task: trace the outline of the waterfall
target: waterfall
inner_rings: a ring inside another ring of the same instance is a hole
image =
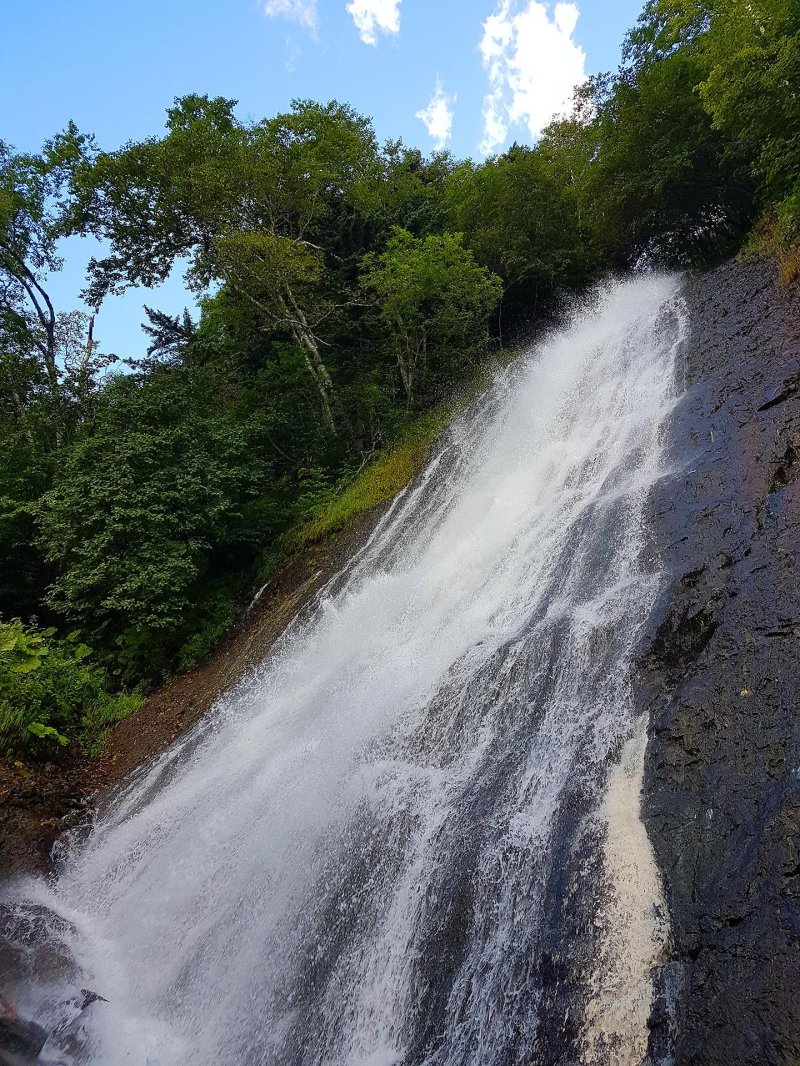
[[[661,581],[643,523],[649,488],[662,474],[662,436],[673,399],[674,356],[685,331],[678,278],[654,275],[608,285],[560,328],[500,373],[486,395],[453,424],[425,472],[395,502],[366,545],[253,671],[184,738],[132,777],[97,814],[90,832],[68,845],[56,879],[24,881],[12,886],[10,936],[29,944],[36,924],[47,927],[47,953],[29,951],[14,995],[27,1012],[52,1029],[63,1015],[63,1003],[87,986],[105,996],[64,1028],[51,1059],[108,1066],[306,1064],[493,1066],[541,1061],[542,1028],[554,1011],[553,968],[569,969],[552,947],[557,916],[589,907],[587,967],[566,973],[580,1008],[575,1024],[584,1062],[643,1061],[653,973],[667,938],[658,878],[638,811],[645,732],[632,713],[631,668]]]

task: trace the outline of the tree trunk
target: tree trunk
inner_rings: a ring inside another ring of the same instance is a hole
[[[402,355],[398,350],[397,360],[402,383],[406,397],[407,407],[410,406],[413,386],[413,368],[410,372],[403,359]]]
[[[285,292],[279,292],[274,295],[280,310],[279,314],[255,297],[233,272],[229,272],[223,277],[233,288],[261,311],[275,327],[288,328],[293,340],[303,352],[306,365],[319,394],[325,424],[329,433],[335,435],[337,428],[333,412],[335,405],[335,396],[333,383],[328,370],[320,354],[317,339],[308,323],[304,313],[295,300],[290,289],[285,285]]]
[[[286,296],[290,313],[290,329],[293,337],[304,352],[307,365],[315,381],[321,400],[325,420],[330,433],[336,433],[336,426],[333,411],[335,401],[334,386],[328,370],[320,354],[317,338],[309,326],[305,315],[295,300],[291,291],[287,285]]]
[[[34,436],[26,419],[26,412],[21,398],[17,389],[11,383],[10,388],[10,394],[17,412],[17,416],[18,422],[31,448],[35,448],[35,441]]]
[[[314,337],[309,331],[293,321],[290,327],[293,339],[303,352],[307,368],[313,378],[319,394],[322,407],[324,420],[328,429],[332,433],[336,433],[336,424],[333,414],[333,384],[326,367],[320,356],[318,346]]]

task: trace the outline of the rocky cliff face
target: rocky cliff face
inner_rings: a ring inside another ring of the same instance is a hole
[[[796,295],[782,289],[768,265],[731,263],[686,284],[691,329],[679,371],[684,392],[672,419],[669,446],[672,472],[661,482],[652,500],[653,545],[671,581],[653,624],[639,679],[639,699],[650,720],[642,811],[664,880],[671,921],[670,959],[660,975],[660,995],[651,1024],[651,1061],[702,1064],[800,1062],[800,591],[796,561],[800,542],[800,311]]]

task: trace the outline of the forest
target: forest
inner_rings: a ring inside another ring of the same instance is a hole
[[[703,267],[737,252],[775,256],[787,285],[800,275],[800,11],[793,0],[650,0],[625,42],[620,70],[593,78],[577,90],[572,114],[554,119],[539,141],[478,162],[422,152],[397,140],[379,144],[370,120],[343,103],[296,100],[288,112],[258,121],[241,121],[234,100],[192,94],[171,103],[160,135],[108,149],[71,123],[31,155],[0,141],[0,747],[7,759],[53,760],[66,748],[98,749],[109,726],[136,706],[150,688],[201,661],[234,624],[253,594],[300,546],[350,518],[342,493],[411,441],[423,446],[446,422],[452,398],[468,391],[497,357],[521,344],[574,294],[606,274],[653,267]],[[147,357],[104,351],[90,314],[56,306],[47,286],[61,265],[60,242],[75,234],[98,238],[105,253],[90,262],[84,298],[94,310],[132,286],[157,286],[178,266],[199,302],[198,318],[147,308]]]

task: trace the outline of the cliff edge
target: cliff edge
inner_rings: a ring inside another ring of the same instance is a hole
[[[664,881],[671,920],[671,957],[660,976],[661,996],[651,1023],[651,1061],[702,1064],[800,1062],[800,718],[800,590],[796,565],[800,535],[800,311],[796,294],[783,288],[768,263],[732,262],[686,283],[690,331],[677,372],[682,396],[672,417],[668,447],[670,472],[658,485],[651,501],[653,547],[670,579],[655,620],[639,678],[639,698],[650,719],[642,810]]]

